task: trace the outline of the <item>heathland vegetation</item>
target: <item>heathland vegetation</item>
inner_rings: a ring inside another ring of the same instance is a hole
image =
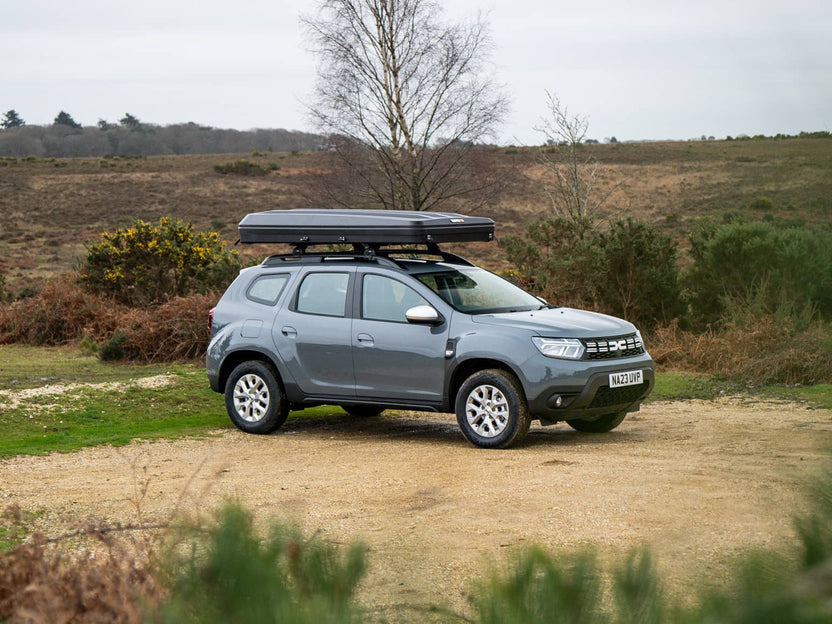
[[[819,383],[831,380],[830,330],[832,269],[832,139],[822,137],[669,143],[577,145],[581,159],[591,148],[598,192],[606,199],[593,213],[576,219],[553,211],[548,181],[552,170],[540,156],[551,157],[558,146],[535,148],[477,148],[502,182],[491,203],[477,212],[497,220],[499,245],[462,244],[461,253],[520,282],[555,304],[587,307],[632,319],[647,331],[649,347],[661,367],[711,373],[744,383]],[[315,201],[332,156],[329,152],[272,153],[256,151],[240,156],[170,156],[133,158],[5,159],[0,164],[3,208],[0,226],[0,341],[36,344],[84,343],[106,357],[153,361],[198,357],[208,339],[204,327],[208,309],[237,268],[271,251],[265,248],[226,250],[236,238],[235,223],[249,211],[307,206]],[[449,201],[444,208],[466,212],[465,201]],[[158,287],[146,293],[140,282]]]

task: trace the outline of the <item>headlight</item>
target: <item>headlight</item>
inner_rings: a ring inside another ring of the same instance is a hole
[[[584,347],[580,340],[576,339],[552,338],[532,337],[533,342],[540,352],[545,356],[555,358],[578,360],[584,355]]]

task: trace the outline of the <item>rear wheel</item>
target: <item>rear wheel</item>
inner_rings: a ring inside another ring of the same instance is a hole
[[[522,440],[528,432],[531,420],[523,391],[517,379],[510,373],[497,369],[491,369],[478,372],[470,376],[461,386],[456,398],[456,413],[459,426],[465,436],[475,445],[484,448],[505,448]]]
[[[353,405],[341,405],[342,409],[352,416],[361,417],[374,417],[380,415],[384,410],[384,408],[378,406],[366,404],[355,404]]]
[[[595,420],[585,420],[575,419],[566,421],[569,426],[578,431],[592,433],[606,433],[616,428],[622,423],[626,416],[626,412],[617,412],[619,413],[607,414]]]
[[[280,427],[288,417],[289,405],[276,371],[270,364],[260,361],[249,361],[239,364],[229,375],[225,388],[225,399],[227,411],[233,423],[240,429],[246,432],[259,434],[268,433]]]

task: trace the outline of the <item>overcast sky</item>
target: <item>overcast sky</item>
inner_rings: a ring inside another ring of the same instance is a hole
[[[441,3],[449,20],[474,17],[479,10],[487,15],[494,43],[495,73],[511,94],[512,110],[497,139],[502,143],[540,143],[543,137],[533,129],[545,112],[545,89],[556,93],[571,111],[589,117],[591,138],[615,136],[621,140],[788,133],[832,129],[832,0],[627,0],[562,1],[558,0],[447,0]],[[314,10],[313,0],[130,0],[15,0],[4,3],[0,30],[0,113],[14,108],[28,124],[48,124],[63,109],[84,125],[93,125],[101,118],[116,122],[126,111],[145,121],[162,125],[190,121],[221,128],[282,128],[312,131],[303,108],[313,88],[315,62],[304,41],[298,15]]]

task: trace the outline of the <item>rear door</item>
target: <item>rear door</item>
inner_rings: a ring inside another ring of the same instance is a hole
[[[352,330],[356,391],[358,397],[383,398],[434,403],[441,402],[444,385],[445,363],[445,352],[448,336],[449,319],[437,326],[410,324],[405,317],[405,311],[417,305],[432,305],[425,296],[397,277],[360,269],[356,277],[356,310]]]
[[[351,328],[352,320],[349,315],[355,271],[355,267],[339,267],[325,270],[307,270],[300,277],[296,291],[289,306],[280,312],[273,327],[274,339],[281,358],[289,369],[297,384],[305,394],[326,397],[352,397],[355,393],[355,380],[352,354]]]

